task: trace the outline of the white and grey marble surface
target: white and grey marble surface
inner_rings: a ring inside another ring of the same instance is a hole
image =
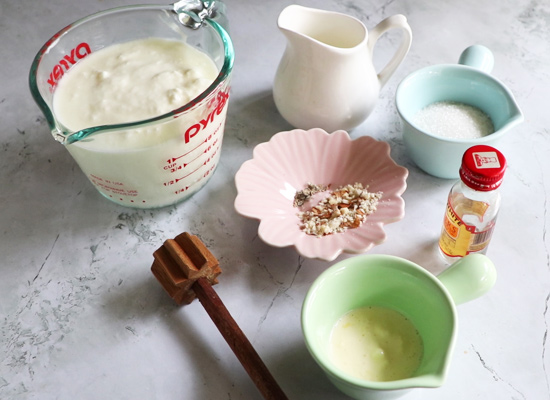
[[[52,139],[43,116],[31,98],[27,82],[31,61],[42,44],[61,28],[86,15],[112,7],[136,3],[131,0],[1,0],[0,5],[0,206],[0,399],[214,399],[260,399],[260,395],[198,301],[181,309],[174,305],[151,274],[152,253],[166,240],[186,230],[200,237],[221,262],[223,272],[216,290],[290,399],[346,399],[329,382],[307,352],[301,336],[299,316],[303,298],[312,281],[332,263],[301,258],[292,248],[271,248],[257,237],[257,222],[240,217],[232,208],[236,192],[233,178],[242,163],[251,158],[253,147],[290,126],[276,112],[271,93],[274,74],[286,42],[275,25],[278,14],[291,0],[256,1],[227,0],[227,10],[237,56],[220,165],[207,186],[185,203],[158,210],[133,210],[107,201],[93,188],[63,146]],[[441,389],[415,389],[403,399],[490,399],[537,400],[550,399],[550,201],[550,111],[550,3],[545,0],[412,0],[335,0],[299,0],[300,4],[353,14],[371,28],[385,17],[399,13],[406,15],[414,33],[413,44],[407,58],[382,91],[377,108],[368,120],[351,133],[352,137],[370,135],[391,145],[393,159],[409,169],[405,219],[387,227],[387,241],[370,251],[405,257],[436,273],[442,268],[434,250],[451,181],[434,178],[420,171],[406,155],[394,102],[396,86],[407,74],[427,65],[457,62],[460,52],[471,44],[484,44],[495,53],[494,75],[510,87],[525,115],[525,122],[505,136],[501,148],[509,160],[499,221],[488,254],[499,271],[495,288],[481,299],[459,306],[459,334],[448,377]],[[392,38],[389,34],[375,52],[378,65],[391,53]]]

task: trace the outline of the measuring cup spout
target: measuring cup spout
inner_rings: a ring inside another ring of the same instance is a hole
[[[446,270],[437,276],[449,292],[456,305],[461,304],[477,298],[489,291],[495,284],[497,275],[495,267],[493,263],[487,256],[480,254],[470,254],[457,261]]]

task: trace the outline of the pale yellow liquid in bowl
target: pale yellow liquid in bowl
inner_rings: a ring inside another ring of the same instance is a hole
[[[398,312],[384,307],[365,307],[350,311],[340,318],[332,330],[330,342],[330,355],[335,365],[347,373],[358,378],[370,381],[392,381],[411,377],[417,369],[422,359],[423,351],[422,339],[414,325],[404,316]]]

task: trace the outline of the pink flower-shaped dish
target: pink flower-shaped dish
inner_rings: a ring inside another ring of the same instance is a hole
[[[329,134],[321,129],[301,130],[297,129],[278,133],[268,142],[257,145],[253,152],[253,158],[243,163],[235,178],[238,193],[235,202],[235,209],[240,215],[260,220],[258,233],[261,239],[268,244],[278,247],[294,246],[303,257],[332,261],[343,252],[355,254],[364,252],[385,241],[384,225],[404,218],[404,201],[401,196],[406,189],[407,169],[396,164],[390,156],[390,145],[367,136],[351,140],[347,132],[339,131]],[[294,197],[297,191],[303,190],[308,183],[320,185],[329,185],[332,190],[345,185],[360,183],[371,192],[383,192],[377,208],[362,225],[356,228],[319,237],[305,233],[300,227],[299,212],[309,209],[328,194],[318,193],[300,207],[294,206]]]

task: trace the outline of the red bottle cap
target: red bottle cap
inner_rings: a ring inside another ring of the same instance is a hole
[[[486,145],[477,145],[468,149],[464,154],[462,160],[462,164],[459,172],[461,180],[469,187],[475,190],[482,191],[489,191],[497,189],[501,185],[507,164],[504,156],[501,152],[494,148]]]

